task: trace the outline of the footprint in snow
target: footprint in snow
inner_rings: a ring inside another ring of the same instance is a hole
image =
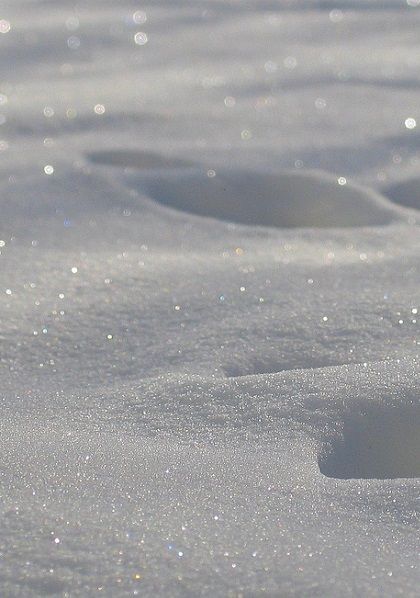
[[[349,183],[345,178],[318,171],[270,170],[252,170],[223,168],[208,170],[202,166],[178,158],[169,158],[151,153],[128,151],[107,151],[91,153],[88,158],[96,164],[124,168],[126,183],[160,203],[168,207],[206,217],[247,225],[291,228],[296,227],[353,227],[385,225],[402,218],[397,207],[381,195],[373,190]]]
[[[329,477],[344,479],[360,478],[364,479],[373,478],[378,479],[411,478],[420,477],[420,405],[407,405],[383,407],[377,406],[355,414],[347,416],[344,420],[343,430],[341,438],[333,442],[320,458],[319,463],[321,473]]]
[[[383,193],[394,202],[403,206],[420,210],[420,178],[413,178],[387,187],[383,189]]]

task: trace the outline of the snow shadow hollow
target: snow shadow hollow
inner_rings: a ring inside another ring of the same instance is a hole
[[[384,195],[388,196],[393,202],[411,208],[420,209],[420,178],[414,178],[389,186],[383,190]]]
[[[344,479],[359,478],[372,478],[383,479],[420,477],[420,405],[407,405],[396,407],[376,407],[357,414],[350,415],[344,420],[343,433],[340,439],[332,443],[319,460],[320,471],[328,477]]]
[[[144,152],[128,151],[95,152],[88,156],[91,161],[98,164],[123,168],[127,184],[165,206],[198,215],[241,224],[277,227],[344,227],[385,225],[398,218],[398,209],[384,197],[370,189],[351,184],[345,178],[318,171],[258,170],[226,168],[207,169],[202,166],[180,160]]]

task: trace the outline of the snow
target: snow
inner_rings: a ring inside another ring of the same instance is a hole
[[[398,1],[276,2],[198,0],[146,2],[15,1],[3,3],[0,21],[2,68],[0,83],[0,425],[1,595],[14,596],[156,595],[161,596],[418,596],[419,425],[419,259],[418,122],[420,5]]]
[[[122,154],[105,152],[104,158],[99,154],[94,154],[94,162],[125,166],[125,179],[127,183],[160,203],[184,211],[237,223],[258,226],[276,226],[281,228],[300,227],[339,227],[387,224],[394,219],[399,220],[399,214],[386,199],[370,190],[348,184],[346,178],[314,172],[278,171],[225,169],[209,170],[191,165],[187,168],[173,166],[173,160],[168,163],[160,157],[155,158],[149,154]]]

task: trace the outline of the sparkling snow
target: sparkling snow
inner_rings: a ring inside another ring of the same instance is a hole
[[[420,365],[420,171],[420,3],[413,0],[284,0],[166,0],[139,2],[100,0],[5,0],[0,11],[0,342],[1,455],[0,468],[0,595],[17,596],[414,596],[419,594]]]

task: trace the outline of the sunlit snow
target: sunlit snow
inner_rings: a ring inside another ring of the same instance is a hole
[[[418,596],[420,433],[419,335],[420,283],[420,2],[396,0],[121,0],[5,0],[0,7],[0,514],[0,596],[272,596]]]

